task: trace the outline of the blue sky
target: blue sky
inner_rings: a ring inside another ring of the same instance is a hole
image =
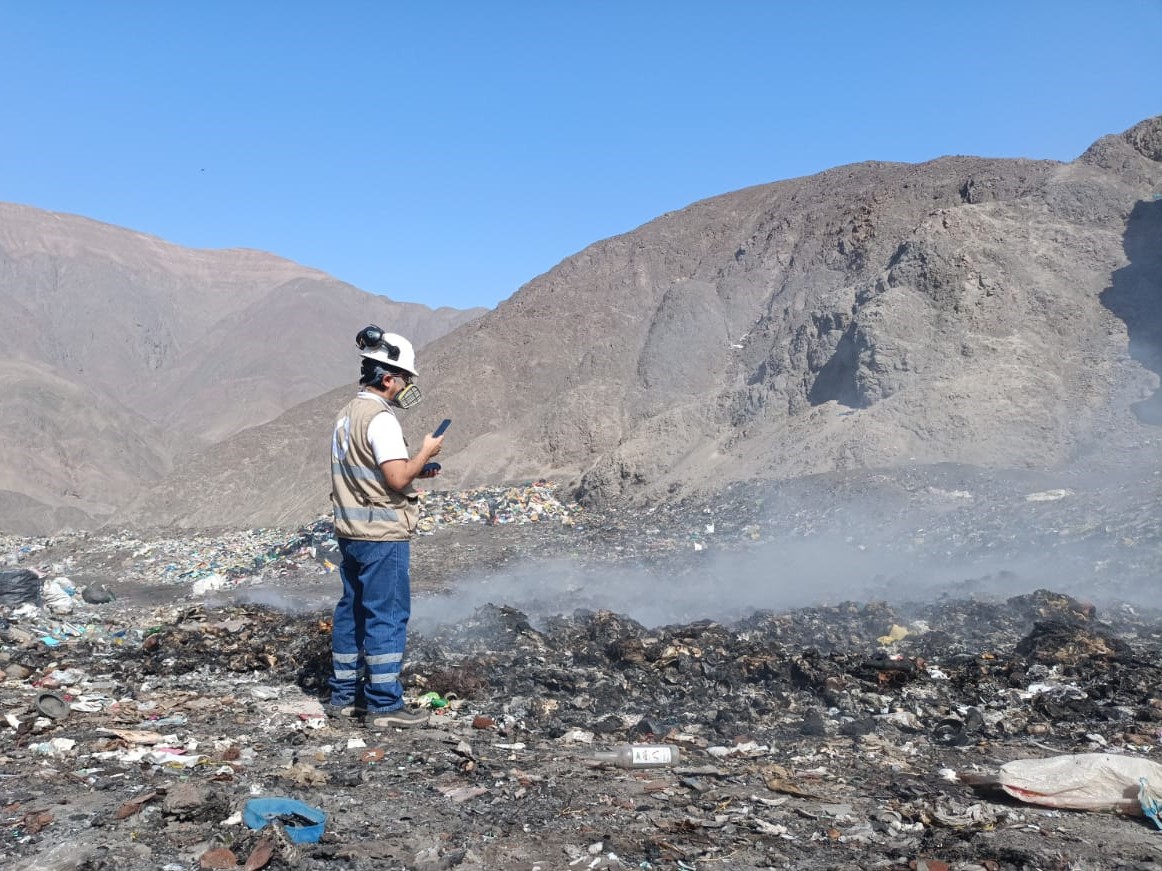
[[[263,249],[317,268],[371,292],[433,306],[493,306],[567,255],[708,196],[864,160],[921,161],[948,154],[1073,160],[1094,140],[1162,112],[1162,0],[1022,2],[593,2],[461,3],[153,2],[41,2],[5,4],[0,22],[0,181],[0,200],[84,215],[193,247]]]

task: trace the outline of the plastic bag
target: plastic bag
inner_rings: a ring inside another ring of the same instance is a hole
[[[1162,763],[1134,756],[1094,753],[1012,761],[1000,767],[995,784],[1015,798],[1026,802],[1053,807],[1097,811],[1116,811],[1129,814],[1154,816],[1162,805]]]
[[[44,582],[41,591],[46,607],[54,614],[67,614],[72,612],[74,605],[73,597],[77,591],[69,578],[61,576]]]
[[[260,829],[272,822],[280,822],[283,826],[283,830],[293,843],[318,843],[324,831],[326,815],[323,811],[293,799],[280,797],[263,797],[249,800],[243,808],[243,822],[251,829]]]
[[[213,573],[194,581],[191,592],[193,596],[204,596],[206,593],[224,589],[228,584],[227,579],[218,573]]]
[[[1144,777],[1140,779],[1138,798],[1142,812],[1154,823],[1156,828],[1162,829],[1162,821],[1160,817],[1162,813],[1162,785],[1156,781],[1152,784]]]
[[[0,605],[14,607],[29,603],[37,604],[40,598],[41,582],[40,577],[33,571],[26,569],[8,569],[0,571]]]

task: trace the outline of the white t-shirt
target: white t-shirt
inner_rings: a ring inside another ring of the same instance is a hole
[[[408,453],[400,424],[392,412],[386,411],[375,416],[368,427],[368,439],[373,451],[376,463],[381,464],[387,461],[408,459]]]

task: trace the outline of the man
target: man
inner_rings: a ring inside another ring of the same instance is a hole
[[[410,540],[419,519],[418,495],[411,483],[418,477],[432,477],[437,473],[424,471],[424,465],[441,451],[443,438],[426,434],[421,448],[411,457],[393,409],[413,407],[422,397],[413,381],[417,376],[413,346],[406,338],[371,325],[361,330],[356,339],[362,358],[361,391],[339,414],[333,435],[331,465],[335,532],[342,557],[340,571],[344,591],[334,611],[332,642],[333,671],[328,716],[360,716],[366,711],[368,725],[382,729],[426,724],[428,713],[405,709],[399,676],[405,649],[406,629],[410,614]]]

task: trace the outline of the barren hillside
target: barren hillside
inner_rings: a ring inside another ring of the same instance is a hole
[[[169,469],[173,456],[188,457],[195,449],[274,418],[291,407],[351,379],[347,350],[357,329],[370,320],[394,324],[421,344],[479,315],[483,310],[433,309],[366,293],[307,267],[255,250],[189,250],[143,234],[78,217],[0,203],[0,307],[5,313],[5,341],[0,349],[0,369],[9,388],[0,399],[0,490],[9,493],[0,503],[0,528],[17,531],[91,525]]]
[[[404,427],[417,434],[445,415],[455,418],[443,460],[446,487],[553,475],[591,500],[711,491],[731,481],[913,463],[951,462],[997,468],[1054,468],[1105,445],[1133,444],[1156,437],[1160,274],[1162,209],[1162,117],[1100,140],[1073,163],[951,156],[920,165],[866,163],[726,194],[661,217],[633,232],[592,245],[530,282],[496,310],[432,343],[421,357],[427,400]],[[138,505],[132,520],[195,525],[287,522],[325,509],[325,443],[329,420],[349,392],[345,387],[296,410],[267,444],[258,431],[213,447]],[[316,464],[318,487],[270,474],[274,468],[309,469]]]

